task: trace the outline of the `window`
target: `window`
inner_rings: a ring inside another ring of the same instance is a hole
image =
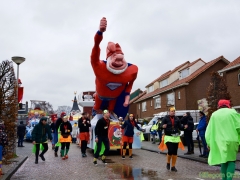
[[[148,88],[149,92],[153,92],[153,85]]]
[[[167,105],[175,105],[175,100],[174,93],[171,93],[167,94]]]
[[[154,107],[155,105],[155,109],[160,108],[161,108],[161,99],[162,98],[158,97],[156,99],[155,97],[154,103],[155,101],[154,105],[155,103]]]
[[[185,69],[181,71],[180,74],[180,79],[182,79],[188,76],[189,74],[189,69]]]
[[[142,102],[142,112],[146,111],[146,102]]]
[[[150,105],[152,106],[152,99]]]
[[[238,75],[238,85],[240,85],[240,72]]]
[[[168,85],[168,80],[166,79],[160,82],[160,88],[164,87]]]
[[[140,102],[139,104],[139,111],[140,109]]]
[[[178,93],[178,99],[182,98],[180,96],[180,90]]]

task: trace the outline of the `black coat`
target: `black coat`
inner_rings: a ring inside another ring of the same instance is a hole
[[[190,116],[184,116],[181,120],[181,124],[183,124],[183,129],[184,127],[184,125],[188,125],[188,128],[184,129],[184,132],[193,132],[194,127],[193,118]]]
[[[163,119],[161,125],[161,126],[165,124],[167,124],[167,127],[165,128],[163,128],[165,133],[165,135],[171,136],[171,134],[174,134],[179,133],[180,136],[180,130],[184,129],[183,128],[180,121],[178,117],[174,116],[174,126],[172,126],[172,121],[171,123],[170,115],[166,115]]]
[[[17,127],[17,135],[20,136],[24,136],[26,132],[26,128],[25,125],[21,124]]]
[[[78,121],[78,128],[80,129],[80,133],[83,132],[89,132],[89,127],[91,127],[90,120],[88,119],[87,118],[84,124],[83,121],[82,116]]]
[[[72,131],[72,126],[70,122],[68,120],[67,122],[63,122],[60,126],[60,131],[62,135],[65,134],[70,135]],[[68,131],[69,132],[65,132],[65,126],[66,128]]]

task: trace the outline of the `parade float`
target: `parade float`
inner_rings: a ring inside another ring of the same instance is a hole
[[[95,148],[95,127],[99,119],[102,118],[102,114],[98,113],[106,109],[110,112],[111,116],[111,121],[108,133],[108,136],[110,144],[110,150],[121,149],[122,142],[121,139],[123,131],[118,123],[118,118],[122,117],[124,120],[128,113],[129,107],[130,95],[132,88],[134,82],[137,77],[138,72],[138,68],[137,66],[126,61],[123,51],[121,47],[118,43],[108,42],[106,50],[106,60],[100,60],[100,44],[103,39],[103,32],[106,31],[106,18],[101,18],[99,29],[94,37],[94,45],[92,49],[90,62],[95,76],[95,85],[96,89],[91,101],[93,102],[92,115],[94,117],[91,121],[91,126],[90,144],[87,146],[93,149]],[[141,148],[141,143],[140,132],[134,128],[134,136],[133,149]]]
[[[48,117],[52,114],[54,114],[53,110],[52,105],[45,101],[34,100],[30,100],[31,104],[31,107],[28,113],[28,117],[26,129],[26,135],[25,139],[28,141],[31,141],[32,139],[32,131],[35,125],[39,123],[40,118],[44,116],[49,118],[48,121],[49,124],[50,122],[50,118]]]

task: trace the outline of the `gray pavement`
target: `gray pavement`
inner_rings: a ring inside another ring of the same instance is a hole
[[[17,167],[21,166],[21,165],[27,158],[29,156],[32,154],[32,143],[28,142],[25,142],[23,143],[25,147],[16,147],[16,153],[18,157],[14,158],[8,161],[10,162],[10,163],[6,165],[7,164],[3,164],[2,168],[4,173],[4,175],[2,176],[0,176],[0,179],[6,179],[12,174],[13,174]]]
[[[179,158],[176,166],[179,172],[171,172],[166,169],[166,155],[144,150],[133,150],[133,155],[134,159],[130,160],[127,156],[125,160],[122,160],[120,155],[116,152],[111,152],[109,156],[107,157],[108,165],[104,165],[98,160],[98,166],[94,166],[92,162],[93,158],[93,155],[90,149],[87,150],[88,157],[84,158],[81,157],[80,149],[76,144],[71,144],[68,160],[63,160],[59,157],[55,158],[53,150],[49,149],[45,156],[46,160],[44,163],[40,159],[38,165],[34,164],[34,160],[35,158],[33,154],[31,155],[12,177],[13,180],[41,180],[45,179],[72,180],[86,180],[125,179],[141,179],[146,180],[150,179],[169,180],[203,180],[212,179],[213,175],[217,175],[220,171],[220,167],[213,167],[206,164]],[[202,177],[207,175],[212,177],[210,178]],[[151,145],[151,143],[147,144],[143,142],[143,145]]]
[[[198,147],[197,143],[194,143],[194,154],[189,155],[185,155],[183,154],[187,152],[187,146],[183,152],[181,149],[178,149],[178,157],[179,157],[195,161],[201,162],[207,164],[207,158],[205,158],[199,157],[200,153],[200,151]],[[142,144],[142,149],[158,153],[165,154],[167,153],[167,150],[163,151],[163,152],[159,150],[158,145],[158,141],[156,144],[152,144],[152,142],[148,141],[143,141]],[[240,171],[240,153],[238,153],[237,157],[236,166],[236,170]],[[203,152],[203,149],[202,150]]]

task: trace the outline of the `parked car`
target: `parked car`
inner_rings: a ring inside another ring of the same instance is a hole
[[[141,128],[145,129],[144,136],[145,140],[148,140],[149,139],[150,129],[152,127],[153,123],[154,120],[156,124],[157,120],[158,122],[158,118],[162,118],[166,116],[170,112],[166,111],[165,112],[161,112],[157,114],[154,114],[154,116],[147,125],[143,125],[143,127]],[[200,118],[199,114],[199,110],[179,110],[175,112],[175,116],[176,116],[180,119],[182,118],[185,113],[186,115],[186,112],[190,112],[190,114],[192,117],[194,122],[196,123],[198,122]],[[156,139],[158,139],[158,137],[160,136],[156,135]]]

